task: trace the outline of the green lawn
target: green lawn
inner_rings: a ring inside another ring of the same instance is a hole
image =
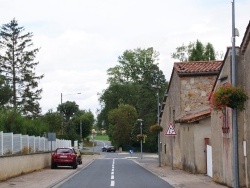
[[[108,135],[96,135],[95,140],[104,140],[109,141],[109,139]]]

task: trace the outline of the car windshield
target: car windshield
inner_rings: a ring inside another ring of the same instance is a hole
[[[74,152],[70,149],[66,148],[59,148],[61,149],[57,149],[57,153],[72,153]]]

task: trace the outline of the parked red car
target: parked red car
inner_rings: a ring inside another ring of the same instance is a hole
[[[58,167],[59,166],[71,166],[75,169],[77,168],[78,164],[77,159],[77,155],[73,148],[58,148],[52,153],[51,164],[51,169],[54,169]]]

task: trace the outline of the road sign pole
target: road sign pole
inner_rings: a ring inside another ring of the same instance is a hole
[[[171,139],[171,151],[172,155],[171,156],[172,169],[173,171],[174,165],[174,161],[173,163],[174,157],[174,148],[173,150],[174,146],[175,136],[177,135],[175,129],[174,125],[171,123],[170,123],[168,128],[165,134],[165,136],[169,136],[173,137]]]

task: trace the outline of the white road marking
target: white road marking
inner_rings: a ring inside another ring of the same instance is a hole
[[[111,173],[111,182],[110,186],[113,187],[115,185],[114,176],[114,169],[115,159],[113,159]]]

